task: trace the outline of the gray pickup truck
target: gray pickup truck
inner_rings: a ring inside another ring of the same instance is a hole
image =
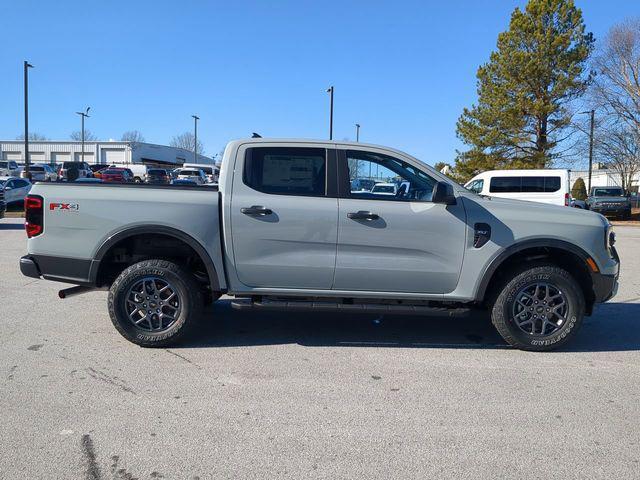
[[[588,209],[606,216],[617,216],[627,220],[631,218],[632,212],[630,198],[624,192],[623,188],[614,186],[612,187],[592,187],[590,194],[587,199],[586,206]]]
[[[616,293],[619,265],[612,228],[604,217],[593,212],[557,206],[478,196],[411,156],[396,150],[359,143],[295,140],[248,139],[230,142],[224,152],[219,187],[115,184],[36,183],[25,202],[28,254],[19,261],[24,275],[78,285],[60,292],[62,297],[97,288],[109,289],[108,308],[114,326],[127,339],[141,346],[167,346],[185,336],[197,324],[202,306],[226,294],[234,297],[232,307],[242,309],[459,316],[479,308],[488,309],[496,329],[509,344],[526,350],[549,350],[567,343],[596,303],[606,301]],[[393,196],[351,186],[364,178],[399,185]]]

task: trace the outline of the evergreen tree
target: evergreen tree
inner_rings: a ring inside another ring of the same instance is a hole
[[[579,200],[587,200],[587,195],[586,186],[584,181],[581,176],[575,181],[571,190],[571,194],[572,198]]]
[[[557,156],[556,148],[571,120],[567,105],[583,93],[591,80],[591,74],[585,71],[587,60],[593,49],[593,35],[586,32],[581,11],[575,7],[573,0],[530,0],[523,12],[517,7],[511,15],[509,30],[499,34],[496,51],[492,52],[489,62],[479,68],[477,74],[478,103],[469,109],[465,108],[457,123],[457,135],[470,149],[459,153],[456,162],[456,173],[461,178],[468,178],[482,171],[503,168],[544,168]]]

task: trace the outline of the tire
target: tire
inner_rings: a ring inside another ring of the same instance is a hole
[[[143,183],[141,178],[137,177],[134,177],[134,183]]]
[[[200,286],[193,275],[182,267],[167,260],[154,259],[142,261],[130,266],[122,272],[111,286],[108,296],[108,309],[113,324],[120,334],[131,342],[144,347],[166,347],[176,343],[187,336],[197,324],[202,310],[203,300]]]
[[[533,351],[550,351],[562,346],[575,336],[583,320],[585,308],[584,295],[578,282],[564,269],[551,265],[542,265],[515,271],[511,277],[501,288],[491,310],[491,321],[505,341],[518,349]],[[536,284],[540,289],[536,299]],[[554,294],[561,295],[553,299]]]

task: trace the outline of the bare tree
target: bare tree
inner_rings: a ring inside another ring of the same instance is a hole
[[[98,137],[89,130],[85,129],[84,134],[84,138],[85,142],[92,141],[97,141]],[[82,132],[79,130],[75,131],[73,131],[70,135],[70,139],[76,141],[81,141],[82,139]]]
[[[593,86],[594,97],[598,107],[606,114],[614,116],[628,124],[636,131],[640,131],[640,18],[624,22],[615,26],[610,30],[603,46],[595,57],[593,65],[598,74]]]
[[[194,144],[195,138],[193,132],[186,132],[179,135],[173,137],[170,143],[171,146],[184,149],[190,151],[194,151]],[[198,139],[197,146],[197,154],[203,154],[204,147],[202,142]]]
[[[130,142],[135,144],[136,143],[141,143],[145,142],[145,139],[141,132],[137,130],[131,130],[123,133],[121,137],[121,141]]]
[[[46,141],[50,139],[44,135],[41,134],[36,132],[32,132],[30,133],[29,134],[29,141]],[[23,134],[16,136],[16,140],[24,140],[24,134]]]
[[[640,19],[626,21],[613,27],[609,32],[602,47],[598,51],[593,62],[593,66],[597,74],[596,79],[592,87],[591,98],[600,118],[597,124],[594,144],[597,155],[609,169],[619,174],[621,178],[621,186],[629,193],[634,177],[640,173]]]
[[[606,159],[605,164],[608,169],[620,175],[621,181],[621,186],[626,193],[630,193],[633,179],[640,173],[640,136],[628,125],[622,124],[622,126],[609,125],[608,128],[604,129],[599,136],[596,148],[600,157]]]

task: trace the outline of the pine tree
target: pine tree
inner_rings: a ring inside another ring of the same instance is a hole
[[[556,148],[570,122],[567,104],[584,93],[591,80],[591,73],[586,71],[586,62],[593,49],[593,35],[586,32],[581,11],[575,7],[573,0],[530,0],[524,11],[516,8],[512,14],[508,31],[501,33],[498,38],[496,51],[492,52],[489,62],[479,68],[477,74],[478,103],[469,109],[465,108],[457,123],[457,135],[470,149],[459,153],[456,162],[456,174],[462,178],[468,178],[482,171],[503,168],[545,168],[557,155]]]

